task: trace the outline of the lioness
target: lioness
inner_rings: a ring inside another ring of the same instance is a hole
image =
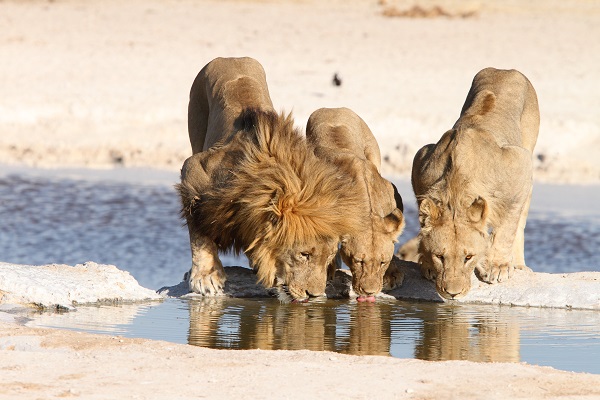
[[[306,134],[309,144],[315,145],[315,154],[331,163],[353,180],[353,184],[342,190],[352,191],[360,197],[361,203],[344,211],[349,215],[354,215],[362,219],[361,230],[356,235],[346,231],[341,238],[340,256],[352,272],[352,285],[360,300],[374,301],[374,295],[381,291],[385,281],[387,288],[394,288],[402,282],[403,274],[395,263],[390,264],[394,251],[394,244],[405,226],[402,200],[394,185],[382,177],[379,172],[381,161],[380,152],[376,139],[367,125],[358,115],[348,108],[321,108],[312,113],[307,123]]]
[[[463,297],[469,290],[471,273],[475,271],[480,280],[490,283],[499,282],[509,278],[515,268],[526,268],[524,257],[524,232],[532,191],[532,153],[537,139],[539,127],[539,112],[536,92],[527,78],[518,71],[488,68],[479,72],[474,78],[459,118],[452,129],[445,133],[437,143],[425,146],[418,151],[413,162],[412,183],[419,205],[420,234],[419,253],[424,277],[435,281],[438,294],[448,299]]]
[[[344,212],[356,202],[354,194],[345,190],[351,183],[351,179],[341,175],[330,165],[321,161],[308,149],[304,136],[294,127],[291,115],[278,115],[274,112],[262,66],[252,58],[217,58],[209,63],[200,71],[191,88],[188,115],[188,130],[194,155],[186,160],[181,171],[181,183],[177,186],[182,202],[182,213],[189,229],[193,265],[186,276],[191,291],[205,295],[221,295],[226,277],[217,251],[244,251],[261,282],[268,287],[277,286],[282,300],[306,301],[309,296],[322,296],[325,290],[328,266],[336,254],[340,232],[354,231],[360,222]]]

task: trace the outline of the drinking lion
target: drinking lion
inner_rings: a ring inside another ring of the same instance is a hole
[[[418,202],[421,230],[419,236],[419,251],[423,276],[435,281],[438,294],[448,299],[462,297],[470,290],[471,274],[475,271],[480,280],[490,283],[500,282],[510,277],[515,268],[526,269],[524,257],[524,232],[532,191],[532,153],[537,139],[539,127],[539,112],[536,92],[527,78],[518,71],[488,68],[479,72],[474,78],[459,118],[452,129],[445,133],[437,143],[427,145],[419,150],[413,161],[412,184]]]
[[[348,108],[321,108],[312,113],[307,123],[306,134],[308,142],[315,146],[315,152],[321,158],[336,165],[337,169],[353,179],[353,185],[342,189],[357,194],[361,200],[356,206],[345,210],[348,215],[355,215],[363,220],[359,233],[344,232],[341,238],[340,256],[352,273],[352,285],[360,300],[374,301],[374,295],[380,292],[385,285],[388,290],[400,285],[404,275],[393,259],[394,245],[405,225],[402,200],[394,185],[380,175],[381,160],[379,147],[375,138],[368,126],[358,115]]]
[[[275,114],[269,94],[264,70],[256,60],[249,58],[217,58],[209,63],[200,71],[191,88],[188,115],[188,126],[193,155],[185,161],[181,171],[181,183],[177,186],[182,202],[182,214],[189,229],[193,265],[186,276],[191,291],[206,295],[217,295],[222,293],[226,278],[218,252],[232,250],[246,254],[260,281],[267,287],[277,286],[282,300],[305,301],[311,296],[322,296],[325,290],[328,266],[336,255],[340,232],[355,232],[361,222],[345,212],[357,202],[357,195],[344,189],[351,184],[351,178],[338,173],[333,166],[319,160],[308,147],[305,138],[294,126],[291,115]]]

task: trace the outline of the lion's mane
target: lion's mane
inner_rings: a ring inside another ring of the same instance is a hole
[[[217,243],[220,251],[234,250],[238,254],[244,251],[254,263],[262,266],[257,270],[258,280],[268,286],[274,286],[276,273],[275,256],[280,249],[289,248],[295,243],[339,236],[340,232],[355,232],[363,223],[355,216],[342,213],[361,201],[345,188],[352,187],[353,181],[345,174],[341,174],[329,164],[319,161],[299,130],[294,128],[291,114],[286,115],[247,109],[243,116],[245,129],[239,133],[237,139],[240,146],[235,154],[236,162],[231,170],[216,172],[221,176],[214,179],[218,183],[203,193],[199,193],[194,186],[183,183],[176,185],[182,199],[182,216],[193,218],[197,230]]]

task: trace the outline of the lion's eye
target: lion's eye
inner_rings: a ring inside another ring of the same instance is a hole
[[[465,256],[465,263],[470,260],[472,259],[473,255],[469,255],[471,254]]]
[[[436,256],[443,265],[444,262],[444,256],[442,255],[436,255]]]
[[[306,252],[301,252],[300,254],[303,259],[308,260],[310,259],[310,253]]]

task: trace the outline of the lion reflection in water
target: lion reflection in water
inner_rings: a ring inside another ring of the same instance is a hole
[[[316,301],[307,306],[296,304],[283,304],[270,300],[231,299],[216,297],[190,301],[190,327],[188,339],[189,344],[205,347],[246,349],[331,351],[357,355],[389,355],[391,334],[389,309],[376,306],[372,304],[352,303],[337,303],[338,307],[332,306],[332,301]]]
[[[465,360],[477,362],[520,362],[520,326],[518,320],[497,312],[479,313],[474,315],[469,308],[459,307],[452,307],[449,312],[448,307],[435,307],[433,318],[429,317],[424,321],[422,334],[415,348],[415,358],[432,361],[459,360]]]
[[[407,325],[394,329],[391,322],[399,318],[396,307],[380,302],[376,304],[364,303],[322,301],[312,302],[310,306],[297,304],[280,304],[274,300],[238,299],[215,297],[191,301],[189,311],[190,315],[189,344],[212,348],[331,351],[354,355],[376,355],[389,356],[396,338],[404,338],[407,334],[406,329],[416,329],[418,336],[414,350],[414,358],[433,361],[450,360],[465,360],[481,362],[520,362],[520,325],[517,317],[497,311],[476,313],[471,308],[429,305],[409,314],[415,326]]]

